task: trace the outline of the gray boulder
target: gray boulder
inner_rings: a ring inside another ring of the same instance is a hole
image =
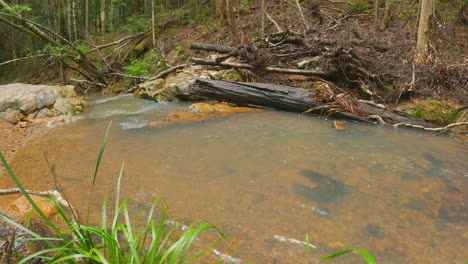
[[[77,96],[72,85],[34,85],[18,83],[4,85],[0,85],[0,119],[15,124],[23,120],[28,117],[35,116],[35,114],[40,113],[39,116],[48,116],[71,115],[78,111],[82,111],[83,107],[86,106],[86,102]]]

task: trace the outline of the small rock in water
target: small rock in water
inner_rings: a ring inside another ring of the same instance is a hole
[[[311,170],[303,170],[300,174],[310,180],[313,186],[311,187],[296,183],[293,187],[294,192],[304,198],[311,201],[328,203],[329,202],[333,202],[342,197],[346,195],[349,191],[347,186],[343,183],[333,179],[329,175],[321,174]]]
[[[416,181],[420,179],[422,177],[413,174],[407,173],[405,173],[401,175],[400,178],[403,181]]]
[[[383,237],[381,233],[381,227],[379,225],[373,224],[368,224],[366,227],[366,231],[372,236],[376,238],[381,238]]]
[[[326,219],[330,218],[329,211],[328,209],[324,208],[313,207],[312,210],[315,214],[321,217],[328,218]]]

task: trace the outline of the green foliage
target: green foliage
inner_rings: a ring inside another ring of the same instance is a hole
[[[185,53],[187,49],[187,47],[183,45],[179,45],[174,49],[176,49],[178,56],[178,58],[182,59],[186,58],[186,54]]]
[[[32,8],[28,5],[20,5],[16,4],[14,5],[10,5],[11,10],[5,9],[6,8],[0,9],[0,11],[12,14],[20,14],[20,15],[31,12],[32,10]]]
[[[350,12],[360,14],[370,14],[372,11],[368,1],[366,0],[351,0],[352,5],[351,5],[348,7]]]
[[[168,230],[169,219],[167,215],[167,205],[162,205],[158,219],[154,220],[154,216],[159,199],[155,200],[149,210],[147,218],[141,226],[138,221],[132,222],[129,211],[128,200],[120,201],[120,187],[124,166],[122,165],[117,183],[117,190],[113,217],[108,219],[108,195],[104,199],[101,218],[101,226],[97,227],[86,224],[80,224],[75,213],[69,218],[58,204],[59,204],[55,196],[51,196],[51,202],[55,205],[60,217],[67,225],[73,236],[66,232],[62,231],[47,218],[33,201],[7,163],[4,157],[0,152],[0,160],[11,177],[22,193],[45,222],[53,231],[57,237],[53,238],[44,237],[0,214],[0,219],[29,234],[32,238],[18,239],[17,241],[33,242],[39,240],[46,244],[47,248],[30,254],[19,260],[19,264],[26,263],[34,258],[37,263],[42,259],[52,264],[59,263],[94,263],[130,264],[159,263],[176,264],[188,263],[206,254],[212,248],[210,247],[192,257],[188,257],[192,244],[198,235],[208,229],[218,230],[214,225],[197,220],[188,226],[183,232],[179,233],[180,225],[174,226]],[[97,163],[93,181],[97,174],[106,143],[108,130],[101,148]],[[218,231],[223,239],[225,235]]]
[[[348,253],[353,251],[359,254],[363,258],[365,259],[368,264],[376,264],[376,262],[373,256],[367,251],[363,249],[358,249],[350,248],[336,253],[326,257],[325,257],[320,260],[326,260],[334,258]]]
[[[148,76],[151,68],[154,66],[158,66],[161,63],[165,61],[163,58],[158,55],[154,49],[147,53],[149,54],[143,58],[140,58],[132,60],[131,64],[123,67],[126,71],[127,74],[134,76]]]
[[[142,17],[135,15],[131,16],[127,18],[127,23],[119,29],[123,32],[131,33],[135,33],[144,31],[150,28],[151,23],[148,22],[148,20]]]
[[[66,47],[62,47],[54,46],[52,44],[48,44],[44,46],[44,48],[36,52],[39,54],[46,54],[51,56],[49,57],[53,60],[61,59],[66,57],[68,53]]]

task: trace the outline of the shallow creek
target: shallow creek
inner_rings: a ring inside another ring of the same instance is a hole
[[[241,113],[200,122],[145,128],[144,125],[165,119],[170,113],[187,110],[188,104],[159,104],[126,96],[98,99],[85,111],[83,119],[53,130],[17,153],[10,164],[27,188],[38,190],[52,189],[54,181],[43,157],[44,152],[49,158],[60,183],[72,204],[84,212],[87,205],[91,177],[102,140],[109,121],[113,120],[95,191],[93,220],[98,221],[100,212],[100,202],[108,190],[114,188],[122,162],[125,161],[125,173],[122,184],[121,196],[135,201],[135,215],[148,209],[154,198],[165,198],[169,204],[171,216],[181,223],[187,223],[200,218],[209,220],[227,234],[228,241],[217,244],[211,255],[227,254],[226,263],[247,263],[255,259],[257,263],[307,263],[305,241],[306,234],[314,247],[311,251],[311,263],[362,263],[356,255],[343,256],[333,261],[318,262],[318,258],[349,247],[368,249],[380,263],[464,263],[468,258],[468,252],[464,249],[468,244],[468,214],[466,206],[468,181],[467,146],[457,142],[446,136],[435,136],[415,130],[399,129],[348,122],[349,131],[340,131],[330,126],[332,121],[283,112],[269,111]],[[13,187],[12,182],[6,177],[0,177],[0,186]],[[209,235],[199,239],[208,245],[213,238]]]

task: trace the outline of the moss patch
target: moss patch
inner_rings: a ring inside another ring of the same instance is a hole
[[[424,100],[418,102],[410,107],[406,109],[410,116],[426,120],[432,123],[443,126],[452,123],[456,122],[462,113],[462,111],[457,113],[458,106],[449,103],[444,101],[428,100]]]

